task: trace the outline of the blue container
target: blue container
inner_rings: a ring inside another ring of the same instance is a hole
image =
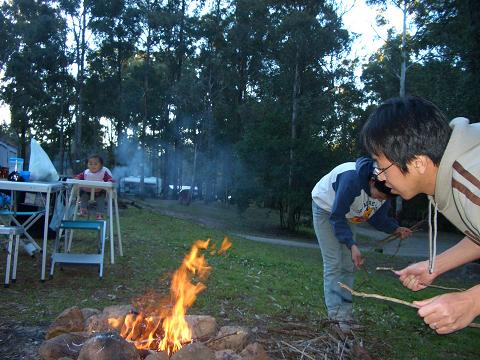
[[[19,173],[22,177],[26,183],[27,182],[28,182],[30,178],[30,171],[20,171]]]

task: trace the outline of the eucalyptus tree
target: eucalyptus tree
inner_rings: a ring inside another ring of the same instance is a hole
[[[186,59],[194,57],[196,38],[196,18],[204,2],[191,0],[183,0],[177,1],[167,0],[161,4],[161,11],[155,20],[158,27],[156,35],[159,39],[160,47],[158,53],[154,55],[167,67],[169,90],[167,94],[168,98],[164,104],[164,124],[166,128],[164,142],[164,147],[162,151],[164,193],[168,193],[168,185],[173,185],[174,189],[179,188],[180,176],[183,161],[182,156],[184,141],[182,130],[182,119],[185,115],[181,105],[185,103],[179,84],[185,70]],[[193,12],[188,10],[193,8]]]
[[[203,179],[206,191],[205,200],[210,201],[216,197],[225,201],[234,190],[236,178],[241,177],[243,170],[235,153],[235,146],[241,139],[244,132],[245,110],[255,101],[256,95],[253,89],[258,88],[258,80],[265,51],[264,39],[267,27],[267,8],[264,1],[238,0],[234,1],[215,1],[207,14],[199,19],[199,55],[198,59],[199,77],[205,91],[204,100],[205,114],[200,134],[197,138],[199,142],[199,160],[202,164],[199,176]],[[236,182],[238,186],[242,182]]]
[[[11,126],[17,133],[19,137],[21,155],[25,156],[29,136],[33,130],[40,140],[51,142],[58,140],[58,131],[57,124],[65,109],[62,105],[64,101],[64,91],[68,76],[60,69],[65,69],[68,64],[68,59],[64,51],[64,45],[66,41],[65,21],[60,15],[56,1],[15,0],[3,4],[2,9],[3,18],[11,30],[11,51],[6,59],[5,67],[4,85],[0,96],[10,107],[12,119]]]
[[[90,32],[89,27],[90,25],[92,0],[59,0],[60,8],[65,15],[69,26],[70,35],[72,35],[72,50],[74,58],[73,65],[73,73],[75,77],[75,87],[76,97],[74,113],[75,113],[75,128],[72,148],[74,159],[81,159],[86,157],[86,147],[84,147],[84,140],[82,135],[83,129],[83,124],[85,120],[84,107],[85,104],[84,95],[85,82],[88,76],[88,65],[86,59],[90,46]],[[72,162],[72,167],[76,167],[75,162]]]
[[[422,28],[420,45],[423,50],[428,53],[428,59],[430,63],[435,64],[435,68],[439,69],[449,63],[449,69],[444,73],[451,76],[455,73],[459,75],[456,81],[449,77],[451,83],[443,82],[441,91],[450,93],[449,106],[444,110],[453,115],[465,115],[476,121],[480,121],[480,101],[477,89],[480,81],[480,8],[477,1],[473,0],[456,1],[452,0],[427,0],[422,2],[425,7],[425,11],[419,13],[416,19],[417,26]],[[439,99],[438,104],[443,105],[443,99]]]
[[[330,3],[325,1],[268,1],[269,9],[269,28],[266,39],[269,51],[263,62],[263,79],[260,87],[261,105],[268,104],[262,113],[273,124],[261,126],[271,134],[270,139],[264,134],[269,147],[263,151],[273,152],[265,159],[270,163],[268,170],[264,171],[264,188],[276,189],[272,194],[274,201],[280,209],[282,226],[294,230],[298,225],[301,212],[307,201],[312,184],[311,178],[304,175],[310,174],[309,162],[313,160],[310,152],[314,143],[323,137],[331,136],[320,129],[325,123],[336,117],[337,123],[333,131],[337,131],[341,126],[338,114],[338,104],[333,95],[343,81],[336,70],[342,66],[339,58],[348,49],[349,41],[348,31],[342,28],[341,20]],[[267,144],[257,144],[264,149]],[[255,147],[256,141],[250,144]],[[258,123],[250,125],[255,127]]]
[[[93,1],[91,5],[91,16],[90,27],[94,40],[95,50],[90,53],[88,60],[90,67],[89,87],[93,89],[88,100],[91,105],[91,113],[98,117],[103,117],[109,121],[114,129],[109,148],[113,150],[114,146],[121,142],[128,126],[127,110],[125,106],[125,79],[124,72],[129,59],[135,55],[137,45],[141,32],[141,14],[134,1],[105,1]],[[111,153],[112,166],[116,165],[115,160]]]

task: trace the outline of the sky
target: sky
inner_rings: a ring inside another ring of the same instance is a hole
[[[378,28],[375,23],[376,9],[366,5],[365,0],[337,0],[339,4],[341,1],[343,9],[352,9],[345,13],[343,19],[345,27],[350,31],[360,35],[353,44],[352,51],[352,56],[356,56],[363,57],[361,64],[367,60],[367,55],[375,52],[383,43],[386,36],[386,29]],[[402,23],[402,14],[398,8],[393,8],[388,10],[386,17],[392,26],[400,30]],[[0,104],[0,123],[6,122],[10,123],[10,112],[7,106]],[[2,76],[0,72],[0,81]]]

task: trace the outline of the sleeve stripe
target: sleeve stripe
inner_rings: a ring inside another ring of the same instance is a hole
[[[472,233],[468,230],[466,230],[465,233],[466,236],[473,242],[478,245],[480,245],[480,237]]]
[[[452,187],[457,190],[465,196],[473,203],[478,206],[480,206],[480,197],[479,197],[472,192],[465,186],[461,183],[454,179],[452,179]]]
[[[457,173],[463,177],[473,185],[479,189],[480,189],[480,180],[477,178],[471,173],[462,167],[462,165],[456,161],[453,163],[453,167],[457,172]]]

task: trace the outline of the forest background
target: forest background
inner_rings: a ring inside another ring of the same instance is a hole
[[[279,210],[281,228],[296,230],[310,210],[312,188],[321,177],[339,163],[352,160],[363,153],[358,143],[358,133],[374,107],[391,96],[419,95],[436,103],[449,117],[464,116],[476,121],[480,120],[480,8],[475,0],[368,0],[367,4],[378,8],[397,7],[403,15],[403,29],[389,28],[383,46],[371,55],[358,76],[359,59],[352,55],[351,49],[355,34],[345,27],[342,18],[350,10],[340,1],[307,0],[11,0],[2,2],[0,10],[0,101],[10,107],[11,123],[2,125],[0,135],[18,143],[20,156],[27,158],[29,141],[33,137],[40,142],[62,174],[74,173],[84,168],[84,161],[89,154],[101,153],[116,176],[134,175],[139,177],[154,176],[161,179],[163,197],[176,196],[176,190],[185,185],[198,187],[202,200],[234,201],[241,211],[253,203]],[[404,217],[421,218],[426,207],[405,205]],[[388,26],[380,11],[376,26]]]

